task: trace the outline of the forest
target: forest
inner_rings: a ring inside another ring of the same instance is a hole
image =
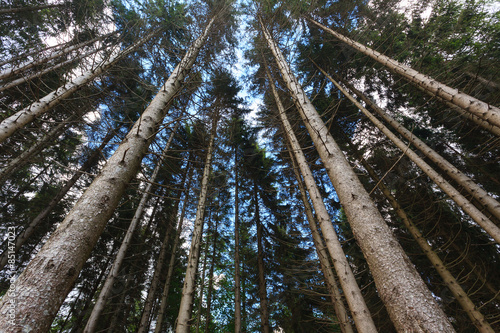
[[[493,0],[1,0],[0,15],[0,333],[189,332],[282,333],[365,332],[500,332],[500,4]]]

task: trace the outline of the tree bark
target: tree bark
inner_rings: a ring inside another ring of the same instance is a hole
[[[347,216],[355,237],[368,263],[379,293],[396,328],[402,332],[455,332],[445,315],[436,302],[416,270],[390,230],[341,151],[295,77],[260,18],[259,18],[263,34],[269,47],[273,53],[287,86],[291,93],[297,105],[302,118],[316,147]]]
[[[169,148],[178,125],[177,123],[176,126],[172,132],[164,149],[161,156],[157,162],[156,166],[146,187],[140,201],[119,249],[114,262],[100,293],[92,312],[87,322],[84,333],[90,333],[94,332],[100,315],[112,290],[115,278],[119,274],[121,265],[124,259],[134,232],[141,219],[149,198],[149,194],[152,191],[153,185],[160,170]]]
[[[459,90],[449,87],[439,82],[428,76],[422,74],[366,46],[354,41],[331,29],[323,25],[311,18],[306,18],[308,21],[332,35],[336,38],[375,60],[413,83],[424,88],[428,92],[456,105],[468,112],[471,113],[495,126],[500,127],[500,109],[459,91]]]
[[[2,121],[0,124],[0,143],[5,141],[8,138],[16,131],[20,129],[32,121],[37,117],[45,113],[60,103],[74,92],[80,88],[91,82],[94,78],[103,73],[125,56],[129,54],[156,35],[158,32],[153,32],[126,49],[121,51],[116,52],[108,59],[95,68],[88,71],[76,78],[66,83],[54,91]],[[176,73],[179,69],[173,71]]]
[[[215,136],[217,131],[217,126],[219,115],[213,115],[211,134],[203,174],[201,186],[201,191],[198,203],[190,249],[182,295],[176,329],[176,333],[189,333],[190,329],[191,315],[195,290],[196,275],[200,253],[200,249],[201,239],[203,231],[204,217],[208,188],[209,177],[211,170],[212,158],[214,147]]]
[[[299,167],[311,199],[322,231],[324,236],[329,253],[333,260],[334,266],[338,276],[356,326],[359,332],[376,332],[376,328],[373,321],[369,310],[366,305],[362,294],[336,234],[318,188],[316,184],[301,148],[289,122],[270,73],[267,68],[267,75],[269,80],[269,84],[273,93],[278,109],[279,116],[287,139],[291,146],[292,151]],[[314,241],[317,245],[318,256],[322,258],[322,265],[325,265],[324,276],[330,278],[328,285],[333,289],[337,289],[331,294],[335,296],[338,291],[337,287],[333,288],[336,283],[332,274],[329,275],[326,267],[330,266],[328,259],[328,255],[325,256],[323,244],[314,223],[310,221],[310,225]],[[348,327],[348,318],[345,312],[340,309],[338,315],[344,329]],[[338,304],[342,304],[341,299],[337,298],[334,303],[337,309]],[[307,197],[302,196],[307,203]],[[298,180],[300,183],[300,176]]]
[[[406,155],[446,193],[461,208],[498,243],[500,243],[500,228],[496,225],[438,173],[395,135],[381,122],[348,93],[348,92],[327,74],[323,72],[332,83],[352,102],[358,107],[365,116],[400,149]],[[474,183],[469,178],[464,175],[460,176],[460,171],[447,162],[452,169],[447,171],[452,178],[462,180],[464,185],[473,195],[476,194],[475,198],[484,204],[488,203],[489,207],[492,211],[498,210],[500,204],[492,198],[487,199],[487,193]],[[444,168],[446,165],[437,153],[432,154],[432,150],[421,142],[411,141],[421,145],[424,150],[426,146],[426,154],[432,155],[438,164]],[[413,134],[410,138],[414,139]],[[465,178],[469,180],[467,183]]]
[[[214,225],[214,229],[212,232],[212,247],[211,264],[209,272],[209,281],[207,297],[207,304],[205,329],[205,333],[209,333],[210,325],[212,321],[211,311],[212,297],[214,282],[214,274],[216,255],[216,243],[217,239],[218,221],[218,214],[216,214],[215,219]]]
[[[97,41],[102,40],[113,35],[117,34],[117,30],[113,32],[109,33],[78,44],[66,47],[45,57],[40,58],[36,60],[27,62],[18,66],[13,67],[0,72],[0,79],[4,81],[8,78],[23,72],[33,67],[46,63],[51,60],[60,57],[73,51],[77,50],[86,46],[94,43]]]
[[[102,232],[107,222],[118,205],[122,194],[131,178],[136,174],[145,153],[167,111],[166,107],[174,97],[180,88],[184,78],[194,62],[200,49],[203,45],[215,19],[211,19],[201,36],[193,44],[160,91],[146,109],[98,176],[89,187],[36,257],[31,262],[12,287],[17,291],[16,295],[3,296],[0,306],[0,331],[24,329],[33,332],[47,332],[54,317]],[[13,326],[7,319],[6,313],[11,302],[16,302],[16,321]]]
[[[79,179],[84,174],[93,166],[98,162],[101,152],[109,142],[116,134],[114,130],[113,130],[104,138],[101,144],[89,157],[75,174],[66,183],[52,199],[49,203],[31,222],[26,229],[21,232],[16,238],[14,250],[16,253],[33,234],[37,227],[59,203]],[[8,263],[8,251],[5,251],[0,258],[0,271]]]
[[[240,255],[239,246],[240,242],[239,227],[239,181],[238,162],[237,149],[235,146],[234,153],[235,193],[234,194],[234,224],[235,246],[235,311],[235,333],[242,333],[241,305],[241,296],[240,273]]]
[[[401,220],[412,236],[441,277],[444,283],[467,314],[480,333],[494,333],[494,331],[481,313],[471,300],[467,294],[462,288],[459,283],[447,268],[443,262],[429,244],[425,238],[397,201],[388,188],[386,187],[370,165],[355,151],[355,156],[362,164],[387,199],[397,215]],[[349,142],[350,146],[355,149],[353,144]]]

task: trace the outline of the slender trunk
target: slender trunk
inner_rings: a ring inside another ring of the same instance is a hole
[[[307,18],[308,21],[332,35],[336,38],[375,60],[408,80],[416,85],[423,87],[426,91],[458,106],[468,112],[473,114],[495,126],[500,127],[500,109],[459,91],[459,90],[449,87],[439,82],[428,76],[422,74],[366,46],[352,40],[310,18]]]
[[[239,230],[239,178],[237,150],[235,147],[234,152],[235,187],[234,202],[234,222],[235,244],[235,309],[235,333],[242,333],[241,307],[241,297],[240,274],[240,252],[239,245],[240,241]]]
[[[270,333],[271,331],[269,321],[269,315],[267,295],[267,289],[266,284],[265,275],[264,252],[262,243],[263,237],[263,226],[260,219],[259,198],[257,186],[255,179],[253,185],[254,189],[253,194],[254,197],[255,221],[257,229],[257,242],[258,252],[257,256],[258,280],[258,291],[260,302],[260,316],[262,328],[262,333]]]
[[[52,199],[49,203],[31,222],[16,238],[14,247],[14,251],[17,252],[33,234],[35,232],[36,228],[50,213],[59,203],[79,179],[84,174],[93,166],[98,162],[101,152],[113,137],[116,135],[114,130],[107,134],[100,146],[94,151],[75,174],[66,183]],[[0,257],[0,271],[8,263],[8,251],[4,251]]]
[[[202,266],[200,284],[199,299],[197,311],[197,315],[195,332],[198,333],[200,332],[201,319],[202,305],[204,296],[205,286],[206,269],[208,257],[209,241],[208,243],[208,239],[205,245],[203,264]],[[210,213],[209,216],[208,220],[210,221],[211,215]]]
[[[199,197],[192,238],[182,295],[176,329],[176,333],[189,333],[190,329],[191,315],[196,285],[196,275],[200,253],[200,247],[203,230],[203,226],[205,209],[208,189],[209,175],[210,175],[215,136],[217,131],[217,126],[219,115],[213,115],[211,134],[203,174],[201,186],[201,192]]]
[[[102,46],[104,47],[94,49],[88,52],[71,58],[67,60],[44,69],[34,73],[23,76],[17,79],[11,81],[0,86],[0,92],[10,89],[19,85],[30,81],[33,79],[40,77],[45,74],[49,73],[57,69],[94,54],[106,47]]]
[[[482,84],[493,90],[500,90],[500,84],[497,83],[490,79],[487,79],[483,77],[469,71],[468,70],[465,74],[481,83]]]
[[[343,154],[295,77],[292,73],[282,54],[265,28],[261,19],[259,18],[263,33],[280,69],[282,76],[296,103],[302,118],[321,158],[327,172],[345,211],[356,239],[367,261],[376,284],[378,292],[386,307],[395,326],[399,331],[428,332],[455,332],[443,311],[441,310],[423,281],[380,214]]]
[[[169,148],[178,125],[176,126],[171,134],[161,156],[157,162],[156,166],[146,187],[130,224],[117,254],[115,260],[97,300],[91,315],[85,327],[84,333],[90,333],[94,332],[100,315],[112,290],[115,278],[119,274],[120,268],[126,253],[135,230],[140,221],[147,204],[153,185],[160,170]]]
[[[363,114],[368,117],[377,128],[383,133],[406,155],[446,193],[461,208],[498,243],[500,243],[500,228],[497,226],[437,172],[395,135],[380,121],[356,100],[342,87],[338,83],[325,73],[324,73],[339,90],[360,109]],[[471,180],[429,148],[424,143],[420,141],[410,141],[420,145],[425,151],[426,155],[444,168],[449,165],[447,172],[450,176],[456,180],[462,180],[460,184],[467,187],[466,189],[478,200],[483,204],[489,206],[491,212],[496,212],[500,217],[500,204],[490,197],[485,191],[475,184]],[[415,138],[412,134],[411,138],[415,140]]]
[[[389,202],[396,213],[431,263],[442,278],[444,283],[467,314],[480,333],[493,333],[494,331],[474,304],[455,278],[447,268],[443,262],[429,244],[426,239],[399,204],[388,188],[383,183],[369,164],[355,151],[356,158],[360,161]],[[349,143],[354,150],[354,144]]]
[[[500,203],[493,198],[484,190],[453,165],[441,156],[412,133],[394,119],[361,92],[350,85],[346,86],[357,95],[369,106],[374,110],[388,123],[432,161],[445,172],[448,176],[454,180],[476,199],[491,213],[500,220]],[[354,98],[349,94],[331,77],[319,67],[318,68],[323,74],[352,101],[354,102]],[[373,118],[368,116],[364,107],[361,111],[371,119]]]
[[[322,231],[325,239],[328,250],[331,256],[345,296],[349,306],[356,326],[359,332],[376,332],[376,328],[370,314],[358,285],[342,248],[339,240],[321,196],[305,157],[286,115],[285,110],[279,98],[277,91],[270,73],[268,69],[266,69],[270,85],[278,108],[279,116],[287,138],[299,167],[311,199]],[[322,264],[329,268],[328,255],[324,251],[323,243],[317,231],[314,221],[310,221],[310,225],[314,240],[317,244],[318,257],[323,258]],[[346,313],[340,309],[338,316],[342,323],[345,330],[348,326],[348,319]],[[332,287],[337,284],[334,280],[331,284],[331,288],[336,290],[333,295],[337,294],[339,289]],[[342,300],[338,297],[334,303],[336,304],[342,304]],[[324,273],[326,277],[329,271],[325,268]],[[307,196],[302,198],[308,203]],[[328,275],[330,279],[334,275]],[[298,180],[300,183],[300,176]]]
[[[61,4],[51,4],[36,6],[30,6],[16,7],[6,8],[0,9],[0,14],[8,14],[22,12],[35,11],[52,8],[62,8],[66,6],[68,4],[64,3],[59,3]]]
[[[49,131],[44,137],[39,140],[35,141],[33,145],[28,149],[24,151],[18,156],[10,160],[6,166],[0,170],[0,185],[4,183],[7,178],[14,172],[18,170],[28,162],[32,156],[39,153],[51,142],[57,137],[61,135],[69,124],[79,117],[75,115],[72,115]]]
[[[188,204],[188,200],[191,184],[191,178],[193,169],[190,168],[190,164],[188,161],[187,172],[187,176],[188,182],[184,194],[184,202],[179,219],[177,225],[175,239],[172,247],[168,270],[167,275],[163,289],[162,297],[160,303],[160,309],[158,313],[158,316],[155,329],[155,333],[160,333],[162,330],[162,325],[167,305],[168,296],[174,268],[176,255],[183,223]]]
[[[184,78],[194,62],[207,37],[214,20],[211,19],[203,33],[193,44],[160,91],[146,109],[98,176],[89,187],[36,257],[32,261],[17,280],[14,287],[17,292],[16,296],[4,296],[0,304],[0,331],[21,327],[32,332],[47,332],[53,319],[101,234],[107,222],[118,205],[121,197],[131,178],[137,173],[142,159],[156,133],[156,129],[161,123],[167,111],[166,107],[174,97],[180,88]],[[16,301],[16,322],[13,326],[5,315],[14,301]]]
[[[117,31],[112,32],[78,44],[69,46],[55,52],[54,52],[46,57],[43,57],[36,60],[24,63],[18,66],[13,67],[0,72],[0,79],[5,81],[5,79],[23,72],[33,67],[46,63],[51,60],[69,53],[84,47],[97,41],[102,40],[113,35],[117,33]]]
[[[16,131],[20,129],[32,121],[37,117],[43,114],[59,104],[63,100],[71,95],[75,91],[89,83],[95,78],[106,71],[121,59],[135,50],[156,35],[158,32],[153,32],[126,49],[121,51],[116,52],[108,59],[95,68],[88,71],[76,78],[66,83],[54,91],[2,121],[0,124],[0,143],[5,141],[8,138]],[[178,71],[183,69],[178,67],[173,74],[177,74]],[[181,64],[187,61],[186,58]],[[165,85],[164,90],[168,87]]]
[[[209,333],[210,325],[212,321],[211,314],[211,310],[212,298],[214,279],[214,272],[216,256],[216,245],[218,225],[218,214],[216,214],[214,226],[215,226],[212,235],[212,246],[211,265],[209,273],[209,281],[207,297],[206,323],[205,326],[205,333]]]
[[[0,62],[0,66],[3,66],[7,64],[13,65],[13,63],[21,60],[24,61],[29,57],[36,56],[38,57],[40,53],[53,49],[63,48],[69,45],[71,43],[69,42],[65,42],[60,44],[46,47],[40,50],[37,50],[25,53],[15,57]]]

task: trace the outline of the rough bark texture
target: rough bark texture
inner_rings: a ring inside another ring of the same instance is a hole
[[[160,158],[157,163],[143,194],[126,233],[116,256],[115,260],[103,286],[92,312],[88,320],[83,333],[90,333],[94,332],[100,315],[105,306],[114,284],[115,279],[119,274],[121,266],[126,254],[135,230],[141,219],[147,203],[149,199],[149,193],[151,193],[154,183],[162,165],[164,159],[169,148],[178,125],[176,125],[173,132],[170,136]]]
[[[454,332],[453,328],[424,283],[413,265],[395,238],[341,151],[293,74],[280,51],[260,19],[263,33],[274,55],[283,77],[299,109],[302,118],[313,140],[339,198],[343,206],[355,237],[367,261],[381,299],[384,303],[397,330],[403,332]]]
[[[500,243],[500,228],[496,225],[467,199],[428,164],[395,135],[380,121],[357,101],[341,86],[327,74],[323,72],[327,77],[360,111],[406,155],[446,193],[460,207],[498,243]],[[498,210],[499,204],[493,199],[487,201],[488,194],[476,185],[472,186],[473,182],[450,164],[446,162],[454,170],[449,170],[449,174],[453,174],[453,178],[460,180],[468,179],[470,181],[463,184],[474,194],[477,194],[477,199],[484,203],[494,201],[489,205],[492,211]],[[433,157],[439,162],[442,167],[446,166],[442,158],[435,157],[435,151]],[[432,151],[427,147],[426,153],[432,155]]]
[[[310,18],[307,18],[308,21],[329,33],[338,39],[380,63],[415,84],[422,87],[427,91],[448,101],[473,114],[495,126],[500,127],[500,109],[459,91],[459,90],[449,87],[437,81],[430,77],[420,73],[366,46],[352,40]]]
[[[212,130],[204,168],[201,186],[201,191],[198,203],[191,243],[185,278],[179,312],[177,320],[176,333],[190,333],[190,322],[194,296],[196,285],[196,275],[200,253],[200,247],[203,230],[204,215],[208,189],[208,184],[211,168],[212,156],[218,118],[218,115],[213,115]]]
[[[212,19],[201,36],[197,39],[159,92],[115,152],[101,172],[85,192],[58,228],[10,289],[16,292],[2,298],[0,306],[0,332],[12,332],[25,331],[45,333],[49,328],[59,308],[69,291],[112,214],[118,205],[122,194],[130,180],[136,173],[151,141],[167,111],[166,107],[179,89],[185,76],[194,62],[198,53],[204,42],[213,23]],[[16,302],[16,323],[9,322],[6,315],[9,304]]]
[[[5,141],[9,137],[16,131],[32,121],[37,117],[50,110],[81,87],[89,83],[96,77],[104,72],[115,64],[120,59],[130,53],[156,35],[156,31],[148,35],[133,45],[126,49],[117,53],[94,69],[86,72],[80,76],[65,84],[56,90],[9,117],[3,120],[0,124],[0,143]]]
[[[313,204],[328,249],[338,276],[356,326],[359,332],[375,332],[376,328],[370,314],[355,278],[341,246],[327,210],[322,200],[321,195],[315,181],[304,154],[289,122],[269,72],[268,76],[275,100],[278,107],[279,116],[283,126],[285,134],[291,146],[292,151],[296,160]],[[344,309],[344,313],[340,313],[343,323],[346,323],[347,316]],[[310,223],[314,239],[316,227],[314,223]],[[318,253],[323,248],[321,239],[317,246]],[[322,263],[326,265],[329,259]],[[349,325],[343,325],[345,329]],[[329,273],[326,270],[325,276]]]
[[[424,253],[441,277],[444,283],[467,314],[480,333],[494,333],[494,331],[484,317],[471,300],[467,294],[439,257],[413,222],[399,204],[388,188],[383,183],[372,168],[363,158],[356,154],[360,161],[389,202],[396,213]]]

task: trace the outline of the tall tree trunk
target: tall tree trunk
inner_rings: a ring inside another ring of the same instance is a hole
[[[239,177],[238,164],[237,149],[235,146],[234,153],[235,191],[234,196],[234,218],[235,252],[235,278],[234,276],[235,282],[235,333],[242,333],[241,303],[241,296],[240,273],[240,251],[239,246],[240,242],[239,227]]]
[[[268,69],[266,69],[270,87],[273,93],[278,110],[279,116],[287,138],[299,167],[311,199],[322,231],[325,239],[328,250],[331,256],[345,296],[349,306],[356,326],[359,332],[375,332],[376,328],[370,314],[356,280],[341,246],[340,242],[331,222],[328,212],[322,200],[321,195],[312,175],[306,159],[286,115],[285,110],[281,102],[272,77]],[[309,221],[314,240],[317,244],[318,256],[325,258],[325,254],[320,251],[324,250],[323,244],[313,221]],[[347,315],[340,310],[339,314],[345,330],[348,320]],[[329,267],[328,257],[326,254],[326,261],[324,258],[322,263]],[[335,304],[342,303],[341,299],[336,299]],[[335,281],[330,280],[333,290],[333,285],[337,285]],[[323,274],[328,275],[328,271],[326,268]],[[308,203],[306,196],[304,201]],[[327,277],[333,277],[333,274]],[[300,176],[298,180],[300,183]]]
[[[386,307],[395,326],[399,331],[428,332],[454,332],[453,328],[405,253],[390,230],[338,146],[331,136],[327,128],[290,69],[283,56],[265,27],[261,18],[259,18],[263,33],[269,47],[273,53],[288,88],[297,104],[300,113],[345,211],[355,237],[367,261],[376,284],[378,292]]]
[[[0,72],[0,79],[4,81],[11,76],[16,75],[25,71],[33,67],[46,63],[51,60],[67,54],[71,52],[79,49],[111,36],[117,34],[117,31],[115,31],[110,33],[96,37],[88,41],[83,42],[76,45],[72,45],[52,53],[45,57],[40,58],[32,61],[27,62],[18,66],[12,67]]]
[[[214,287],[214,272],[216,256],[216,247],[218,224],[218,213],[215,217],[214,229],[212,232],[212,247],[211,264],[209,272],[209,281],[207,297],[206,323],[205,326],[205,333],[209,333],[210,325],[212,321],[211,309],[212,299],[212,295]]]
[[[194,225],[189,255],[184,283],[182,292],[182,296],[177,320],[176,333],[189,333],[192,309],[195,290],[196,275],[200,253],[200,247],[203,230],[203,226],[209,179],[211,169],[215,137],[217,131],[217,127],[219,115],[214,113],[212,124],[211,134],[203,174],[200,193]]]
[[[115,278],[119,273],[121,265],[124,259],[134,232],[141,219],[149,198],[149,194],[152,191],[153,185],[160,170],[169,148],[178,125],[176,124],[157,163],[149,181],[145,189],[128,229],[123,240],[112,267],[103,286],[92,312],[87,322],[84,333],[90,333],[94,332],[100,315],[112,290]]]
[[[33,234],[35,232],[36,228],[50,213],[59,203],[79,179],[84,174],[93,166],[98,162],[101,152],[109,142],[116,134],[114,130],[108,133],[101,144],[89,157],[82,165],[78,171],[73,175],[52,199],[49,203],[31,222],[16,238],[14,247],[14,251],[17,252]],[[8,263],[8,251],[5,251],[0,257],[0,271]]]
[[[10,160],[7,165],[0,170],[0,185],[4,183],[7,178],[14,172],[18,170],[28,162],[32,156],[41,152],[51,142],[57,137],[61,135],[71,122],[75,121],[79,117],[73,114],[58,125],[53,128],[45,135],[40,139],[34,142],[32,146],[28,149],[24,151],[18,156]]]
[[[363,159],[356,150],[355,156],[362,164],[387,199],[397,215],[401,220],[410,233],[443,280],[443,282],[448,288],[464,310],[480,333],[494,333],[494,331],[481,313],[471,300],[467,294],[462,288],[459,283],[447,268],[443,262],[429,244],[424,236],[419,230],[400,205],[387,187],[386,187],[370,165]],[[353,143],[349,142],[350,146],[355,150]]]
[[[50,67],[31,74],[26,75],[19,78],[11,81],[0,86],[0,92],[7,90],[29,81],[36,78],[40,77],[45,74],[49,73],[57,69],[94,54],[105,48],[103,45],[102,47],[94,49],[90,51],[83,54],[78,55],[67,60],[54,65]]]
[[[262,242],[263,240],[263,226],[260,219],[259,197],[258,192],[257,184],[254,179],[253,189],[255,216],[254,217],[257,229],[257,243],[258,251],[257,258],[258,280],[258,291],[260,302],[260,316],[262,328],[262,333],[270,333],[271,331],[269,320],[269,315],[267,295],[267,290],[265,276],[264,251]]]
[[[451,178],[482,204],[491,214],[500,219],[500,203],[493,198],[484,190],[458,169],[417,137],[389,115],[381,108],[361,92],[351,85],[344,82],[348,88],[361,98],[363,101],[375,111],[388,123],[432,161],[446,173]],[[347,97],[354,103],[354,98],[329,75],[318,66],[316,67]],[[375,119],[366,113],[370,113],[364,108],[360,110],[371,119]]]
[[[98,176],[89,187],[36,257],[30,263],[17,280],[14,287],[17,292],[15,300],[11,296],[4,296],[0,305],[0,331],[21,328],[35,332],[47,332],[54,317],[102,232],[107,222],[118,205],[123,192],[132,177],[136,174],[145,153],[167,111],[166,107],[174,97],[180,88],[184,78],[194,62],[215,20],[211,19],[202,34],[193,44],[160,91],[146,109]],[[10,304],[16,300],[16,311],[17,321],[13,327],[5,316]]]
[[[208,256],[209,244],[208,240],[207,240],[205,245],[203,263],[201,271],[200,285],[199,294],[199,301],[198,303],[197,314],[195,332],[199,333],[200,331],[201,319],[202,307],[205,289],[206,268],[207,264]],[[210,213],[208,218],[209,222],[211,218],[211,214]]]
[[[168,270],[165,282],[163,289],[162,297],[160,303],[160,307],[157,320],[155,329],[155,333],[160,333],[162,330],[162,325],[167,306],[167,301],[175,263],[176,254],[182,230],[183,223],[188,204],[188,199],[191,186],[191,178],[193,170],[190,166],[190,163],[188,162],[187,170],[186,174],[188,179],[187,184],[185,187],[184,196],[184,201],[180,216],[177,225],[175,239],[172,247]],[[185,183],[185,180],[182,182]]]
[[[91,82],[94,78],[108,70],[122,58],[129,54],[155,36],[158,32],[154,32],[149,34],[124,50],[112,53],[113,55],[95,68],[88,71],[60,87],[56,90],[41,98],[35,102],[5,119],[0,124],[0,143],[5,141],[8,138],[16,131],[22,128],[39,116],[43,114],[59,104],[63,100],[71,95],[75,91]],[[173,79],[178,71],[183,70],[184,64],[188,59],[181,61],[182,66],[178,66],[173,73]],[[163,90],[166,90],[167,86],[164,86]],[[168,86],[170,91],[173,87]],[[190,56],[194,51],[188,53]]]
[[[380,121],[357,101],[347,91],[328,75],[324,73],[339,90],[366,116],[370,119],[375,126],[383,133],[406,155],[446,193],[461,208],[498,243],[500,243],[500,228],[497,226],[437,172],[395,135]],[[465,176],[460,177],[460,171],[447,162],[452,169],[448,171],[452,178],[462,180],[465,187],[473,194],[478,194],[474,197],[482,203],[487,203],[492,212],[496,210],[500,216],[499,205],[493,198],[487,199],[487,193]],[[445,167],[445,160],[434,152],[433,157],[439,165]],[[432,155],[430,149],[427,146],[426,154]],[[469,180],[467,183],[464,178]],[[452,176],[456,172],[458,173]]]
[[[422,74],[366,46],[354,41],[331,29],[323,25],[311,18],[307,18],[308,21],[332,35],[336,38],[375,60],[415,84],[424,88],[427,92],[440,97],[479,117],[493,125],[500,127],[500,109],[487,103],[483,102],[456,89],[447,86],[439,82],[428,76]]]
[[[63,48],[68,46],[71,42],[65,42],[63,43],[46,47],[40,50],[37,50],[25,53],[3,61],[0,61],[0,66],[3,66],[7,64],[14,65],[14,63],[20,61],[20,60],[25,61],[28,57],[32,57],[34,56],[39,57],[39,54],[47,51],[53,49]]]

